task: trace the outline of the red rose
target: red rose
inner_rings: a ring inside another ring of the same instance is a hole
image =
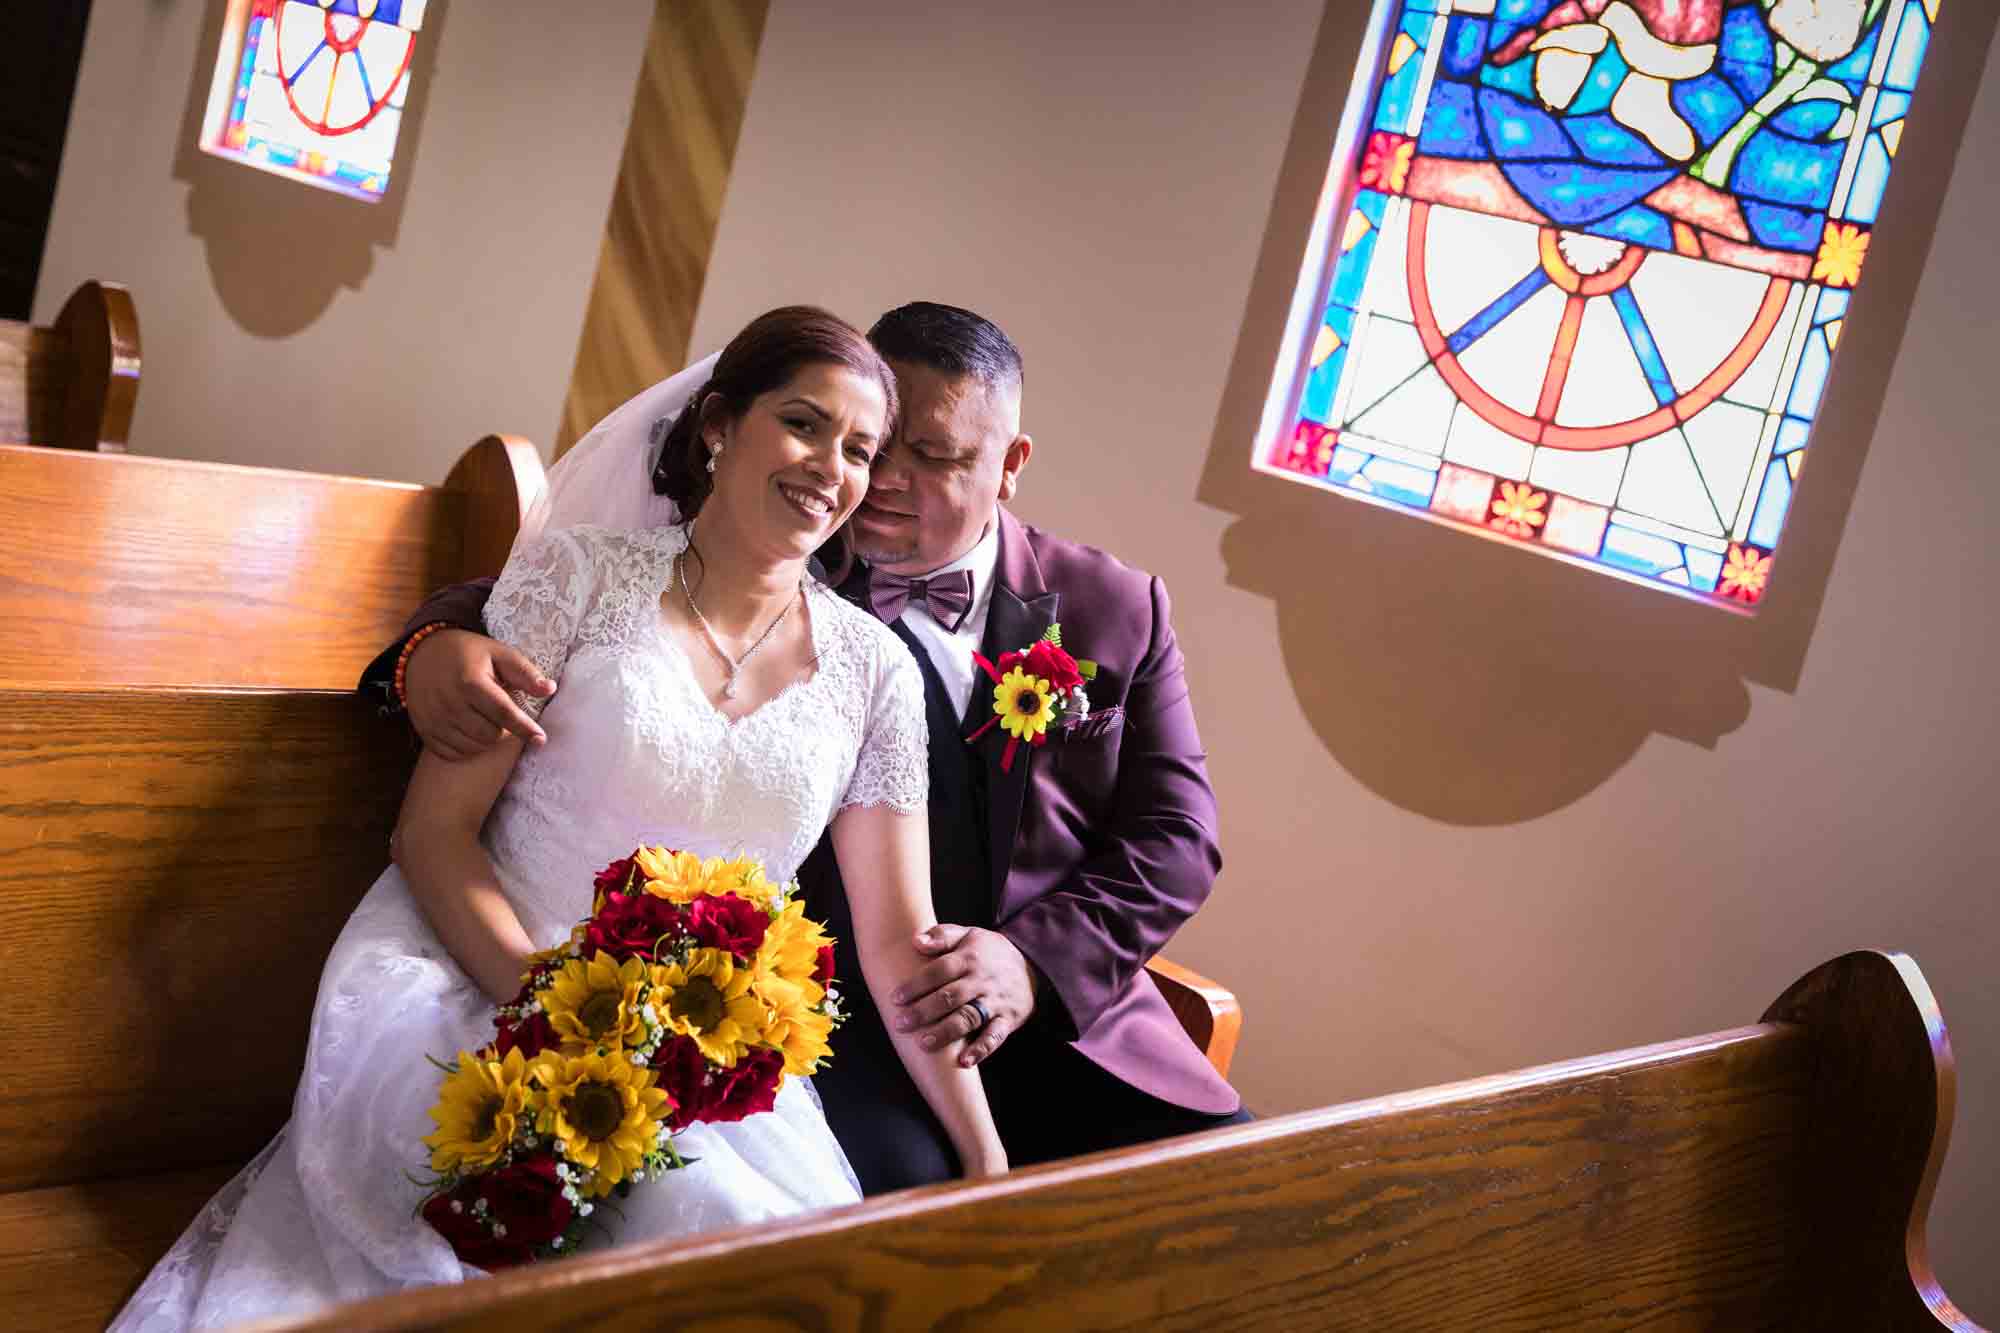
[[[499,1016],[495,1018],[496,1034],[495,1045],[497,1057],[504,1059],[511,1049],[519,1047],[525,1059],[532,1059],[542,1051],[559,1045],[559,1039],[552,1027],[545,1012],[538,1011],[514,1024]]]
[[[615,891],[624,892],[630,888],[636,867],[634,858],[626,857],[611,863],[596,875],[594,885],[597,894],[603,894]]]
[[[447,1242],[462,1262],[490,1271],[526,1264],[534,1259],[532,1247],[516,1239],[510,1227],[507,1237],[495,1238],[489,1222],[482,1220],[474,1210],[482,1177],[468,1177],[452,1192],[431,1197],[422,1207],[422,1216]]]
[[[1066,691],[1082,684],[1083,679],[1078,669],[1075,659],[1059,646],[1044,640],[1033,643],[1025,657],[1025,669],[1031,674],[1048,681],[1057,691]]]
[[[585,956],[601,951],[621,962],[630,957],[654,958],[661,937],[681,934],[688,929],[687,910],[665,899],[649,893],[628,894],[612,891],[605,894],[602,908],[586,923],[582,948]]]
[[[823,986],[835,979],[835,951],[832,943],[818,949],[816,964],[812,979]]]
[[[735,894],[710,895],[694,900],[688,907],[687,931],[701,946],[727,950],[743,962],[753,958],[762,944],[769,922],[769,915],[764,909]]]
[[[562,1234],[572,1220],[573,1204],[564,1196],[553,1153],[542,1153],[519,1159],[481,1178],[490,1218],[506,1227],[505,1243],[541,1247]]]
[[[753,1051],[740,1058],[732,1069],[712,1067],[692,1038],[676,1036],[663,1041],[651,1064],[658,1074],[658,1084],[674,1098],[677,1106],[666,1123],[671,1132],[678,1132],[697,1122],[724,1123],[741,1120],[752,1114],[772,1109],[783,1072],[783,1054],[767,1048]]]

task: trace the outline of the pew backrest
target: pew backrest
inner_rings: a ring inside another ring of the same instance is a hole
[[[0,442],[33,444],[83,450],[122,451],[129,437],[140,375],[140,338],[135,308],[128,289],[112,282],[85,282],[69,298],[53,325],[46,328],[0,319]]]
[[[200,462],[0,444],[0,684],[277,686],[350,689],[369,660],[399,633],[410,611],[440,585],[499,572],[519,524],[544,483],[535,448],[516,436],[483,438],[463,456],[442,487]]]
[[[1790,989],[1759,1025],[1319,1111],[1023,1172],[995,1181],[907,1192],[806,1219],[583,1256],[457,1288],[417,1291],[261,1328],[369,1333],[491,1329],[1114,1329],[1535,1330],[1557,1328],[1977,1330],[1938,1288],[1923,1254],[1923,1225],[1950,1129],[1951,1051],[1927,985],[1907,957],[1863,952],[1832,961]]]
[[[347,915],[388,863],[388,841],[413,755],[403,730],[385,723],[353,692],[22,689],[0,694],[0,1033],[0,1193],[198,1166],[244,1164],[288,1117],[320,968]]]

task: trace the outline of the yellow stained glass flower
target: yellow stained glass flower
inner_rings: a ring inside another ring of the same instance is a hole
[[[1833,287],[1853,287],[1858,281],[1870,245],[1870,233],[1860,226],[1828,221],[1823,232],[1823,239],[1811,275],[1811,280],[1824,282]]]
[[[422,1141],[431,1149],[431,1168],[439,1173],[463,1169],[479,1170],[492,1166],[511,1143],[520,1120],[534,1111],[535,1094],[528,1081],[529,1068],[517,1046],[504,1059],[490,1058],[490,1048],[480,1056],[460,1051],[455,1072],[447,1076],[440,1089],[438,1103],[428,1112],[438,1129]]]
[[[694,1039],[707,1059],[729,1068],[753,1045],[761,1043],[770,1017],[764,1003],[752,988],[754,973],[750,967],[740,967],[726,950],[703,948],[692,950],[685,964],[663,964],[652,968],[653,1004],[671,1030]]]
[[[1492,501],[1491,510],[1494,517],[1490,525],[1515,536],[1525,537],[1533,535],[1533,530],[1546,522],[1547,514],[1543,512],[1549,497],[1524,483],[1502,482],[1499,488],[1499,496]]]
[[[1761,599],[1767,587],[1772,559],[1767,555],[1760,555],[1755,549],[1731,544],[1720,580],[1720,590],[1726,596],[1753,603]]]
[[[995,711],[999,716],[1002,729],[1019,740],[1029,740],[1044,733],[1053,715],[1053,697],[1049,683],[1024,671],[1019,666],[1010,669],[995,688]]]
[[[623,1053],[570,1055],[545,1050],[535,1060],[531,1068],[545,1090],[537,1124],[539,1132],[555,1137],[569,1161],[596,1173],[586,1190],[595,1197],[607,1194],[616,1184],[641,1167],[647,1154],[656,1148],[663,1119],[673,1108],[673,1098],[654,1085],[654,1071],[633,1064]]]
[[[622,965],[601,951],[587,961],[571,958],[545,988],[536,992],[552,1027],[568,1048],[591,1049],[602,1046],[614,1050],[643,1043],[647,1032],[640,1014],[640,990],[648,978],[647,965],[639,958],[627,959]]]
[[[783,1053],[785,1073],[793,1075],[807,1075],[813,1073],[821,1061],[831,1055],[829,1040],[833,1022],[829,1016],[815,1011],[818,998],[794,986],[780,1005],[774,1005],[766,1036],[767,1043]]]

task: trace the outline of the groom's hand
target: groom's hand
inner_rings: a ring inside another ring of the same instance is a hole
[[[899,1010],[892,1021],[899,1032],[917,1032],[924,1047],[935,1050],[971,1037],[957,1059],[961,1066],[972,1067],[989,1056],[1030,1018],[1035,1006],[1032,967],[1019,949],[1002,934],[981,928],[942,923],[915,935],[916,949],[932,959],[891,995]],[[977,999],[990,1017],[982,1027],[970,1002]]]
[[[523,653],[489,638],[463,629],[445,629],[429,635],[411,651],[404,677],[407,715],[425,746],[446,760],[466,759],[487,751],[507,732],[537,744],[547,739],[539,725],[515,703],[508,690],[518,689],[542,698],[552,694],[555,688]]]

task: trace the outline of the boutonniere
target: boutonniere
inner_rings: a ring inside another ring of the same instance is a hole
[[[1042,638],[1025,649],[1006,652],[995,663],[974,651],[974,661],[994,683],[993,714],[966,739],[972,744],[998,724],[1009,738],[1001,759],[1001,772],[1009,772],[1017,749],[1024,742],[1038,748],[1046,743],[1049,727],[1058,720],[1080,720],[1090,708],[1084,686],[1098,674],[1095,661],[1075,659],[1062,648],[1060,624],[1052,624]]]

